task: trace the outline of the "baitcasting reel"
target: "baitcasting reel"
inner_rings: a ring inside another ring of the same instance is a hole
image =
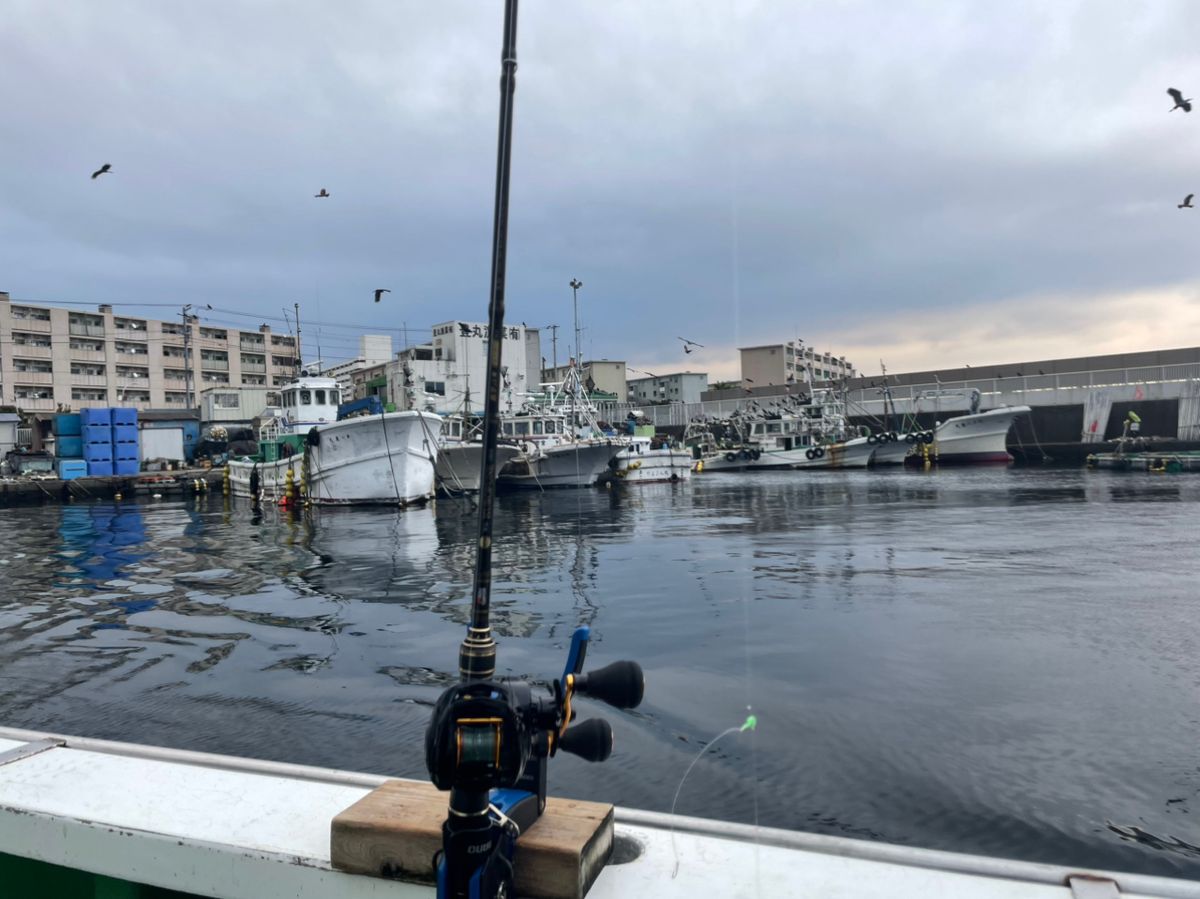
[[[546,806],[546,760],[560,750],[594,762],[605,761],[612,752],[612,727],[603,719],[589,719],[571,727],[575,694],[592,696],[618,708],[634,708],[642,701],[645,679],[638,663],[619,661],[585,675],[582,671],[590,630],[585,626],[575,630],[563,676],[547,688],[512,679],[469,681],[448,688],[438,700],[426,736],[426,764],[435,787],[450,791],[450,813],[443,827],[443,849],[437,862],[438,897],[490,899],[512,895],[512,861],[517,837],[536,821]]]

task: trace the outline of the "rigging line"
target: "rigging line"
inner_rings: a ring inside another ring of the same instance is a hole
[[[400,492],[398,488],[391,451],[386,420],[386,410],[380,412],[380,418],[383,432],[389,472],[393,486],[396,503],[400,504]],[[423,415],[420,420],[423,422]]]

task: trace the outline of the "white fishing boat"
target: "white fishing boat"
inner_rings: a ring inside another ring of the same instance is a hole
[[[543,384],[544,392],[528,400],[518,412],[501,415],[500,439],[520,447],[521,452],[500,470],[499,483],[512,488],[541,489],[552,487],[588,487],[596,484],[609,467],[610,462],[628,445],[628,439],[606,435],[597,420],[595,410],[588,399],[573,362],[563,382]]]
[[[789,397],[775,403],[775,408],[766,410],[756,404],[721,421],[694,423],[685,434],[685,442],[694,447],[703,471],[719,471],[792,468],[800,469],[866,468],[876,448],[866,437],[853,437],[845,415],[845,405],[834,390],[821,389],[805,400]]]
[[[908,456],[920,451],[922,444],[933,442],[933,431],[912,431],[904,432],[888,431],[873,435],[876,446],[871,461],[872,467],[879,467],[904,464]]]
[[[934,430],[929,452],[931,460],[939,464],[974,464],[1011,462],[1012,458],[1007,449],[1007,436],[1013,422],[1017,417],[1031,412],[1031,406],[1007,406],[988,411],[951,418],[939,423]]]
[[[441,417],[429,412],[411,411],[371,414],[338,420],[339,392],[336,379],[304,376],[281,390],[281,414],[271,418],[260,427],[258,457],[229,460],[230,484],[235,495],[281,499],[290,489],[316,504],[410,504],[430,499],[434,491],[434,472]]]
[[[147,895],[147,887],[225,899],[427,899],[436,895],[432,883],[346,873],[333,867],[330,820],[390,779],[384,776],[11,729],[0,729],[0,869],[4,896],[72,899],[105,895]],[[604,865],[587,895],[593,899],[623,899],[640,896],[687,899],[711,896],[837,896],[849,899],[1117,899],[1200,899],[1200,883],[1178,879],[994,858],[629,809],[616,808],[611,838],[595,848]]]
[[[477,492],[480,484],[483,449],[477,427],[472,427],[460,418],[448,418],[442,422],[436,466],[436,476],[439,487],[450,493]],[[520,449],[512,444],[501,443],[496,446],[496,465],[498,471],[520,454]]]
[[[624,483],[644,483],[687,480],[691,477],[693,461],[691,454],[679,448],[674,448],[667,442],[655,448],[653,437],[636,434],[629,438],[629,444],[614,457],[611,463],[612,473]]]

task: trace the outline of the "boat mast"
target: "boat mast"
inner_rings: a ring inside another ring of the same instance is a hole
[[[460,648],[459,659],[460,676],[465,681],[489,679],[494,673],[496,646],[490,627],[491,562],[493,518],[496,484],[496,454],[499,426],[502,348],[503,343],[506,261],[513,111],[516,57],[517,0],[506,0],[505,7],[495,203],[494,210],[485,406],[482,443],[483,449],[479,487],[478,538],[470,626]]]

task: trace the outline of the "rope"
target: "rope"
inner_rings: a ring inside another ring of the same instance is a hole
[[[394,496],[398,505],[401,502],[400,493],[396,479],[394,468],[392,464],[390,445],[386,424],[386,411],[381,411],[380,416],[381,424],[383,431],[388,467],[394,490]]]

